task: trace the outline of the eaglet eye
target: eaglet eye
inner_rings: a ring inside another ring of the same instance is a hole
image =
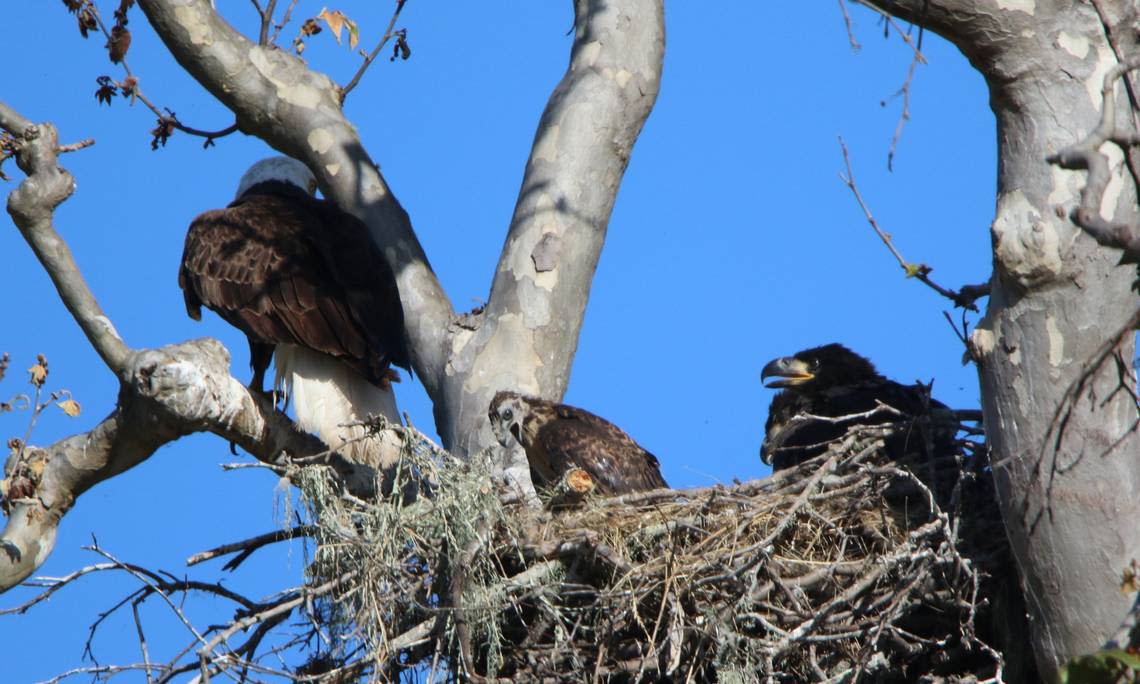
[[[508,420],[509,421],[513,419],[513,414],[512,410],[508,408],[502,411],[501,416],[504,420]]]

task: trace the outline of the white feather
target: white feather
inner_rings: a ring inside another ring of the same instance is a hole
[[[380,439],[358,439],[368,432],[364,427],[343,427],[346,423],[358,422],[372,415],[381,415],[394,425],[402,424],[393,392],[375,386],[339,360],[323,353],[293,345],[279,344],[275,348],[276,387],[293,403],[297,424],[304,430],[317,433],[328,446],[355,462],[386,466]]]
[[[235,197],[240,198],[252,186],[262,182],[271,181],[280,181],[293,184],[311,194],[316,190],[317,184],[316,179],[304,164],[292,158],[281,156],[277,156],[260,160],[250,167],[241,178]]]

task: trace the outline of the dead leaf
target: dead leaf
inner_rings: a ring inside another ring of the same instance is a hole
[[[354,50],[359,42],[359,31],[356,22],[347,19],[345,19],[349,32],[349,48]]]
[[[115,25],[112,29],[110,39],[106,45],[109,51],[109,56],[112,63],[117,64],[123,61],[130,46],[131,42],[131,35],[129,30],[125,26],[119,25]]]
[[[338,10],[330,12],[327,7],[322,9],[316,18],[324,21],[333,33],[338,44],[341,44],[341,33],[346,17]]]
[[[37,364],[27,369],[30,375],[30,382],[37,387],[42,387],[45,382],[48,375],[47,360],[42,354],[37,357]]]
[[[330,11],[326,8],[322,8],[322,11],[315,17],[324,21],[332,32],[338,44],[342,44],[341,35],[342,29],[347,27],[349,35],[349,47],[354,50],[359,41],[359,33],[357,24],[346,16],[339,10]]]
[[[68,399],[57,403],[57,406],[62,409],[65,414],[71,417],[76,417],[80,415],[81,409],[80,404],[73,399]]]

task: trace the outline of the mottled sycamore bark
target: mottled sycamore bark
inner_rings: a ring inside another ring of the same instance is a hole
[[[988,310],[970,340],[980,373],[986,427],[1005,520],[1029,601],[1033,644],[1042,673],[1053,679],[1065,658],[1095,650],[1118,629],[1135,597],[1120,591],[1121,573],[1133,558],[1140,558],[1140,441],[1133,369],[1134,333],[1118,335],[1140,305],[1133,286],[1136,268],[1117,265],[1121,253],[1099,245],[1069,220],[1087,175],[1048,164],[1046,157],[1083,139],[1099,122],[1103,75],[1134,49],[1135,7],[1123,0],[1076,3],[1059,0],[912,0],[868,3],[935,31],[954,43],[987,80],[998,134],[998,189],[992,232],[994,272]],[[1119,150],[1106,148],[1113,174],[1099,210],[1106,218],[1134,222],[1137,211],[1136,181]],[[1132,121],[1122,87],[1117,98],[1120,126]]]

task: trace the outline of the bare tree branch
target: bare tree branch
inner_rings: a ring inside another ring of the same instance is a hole
[[[342,102],[347,96],[358,84],[369,67],[388,42],[395,35],[394,27],[407,0],[396,0],[396,5],[391,18],[380,40],[373,50],[365,57],[364,61],[349,82],[342,88],[340,93]]]
[[[121,81],[114,82],[121,95],[142,102],[158,119],[158,126],[152,133],[155,137],[152,148],[156,148],[160,144],[164,145],[171,128],[193,136],[205,138],[204,147],[212,146],[215,139],[227,136],[239,130],[236,123],[222,129],[212,131],[200,129],[183,124],[171,110],[161,108],[148,98],[141,89],[138,78],[132,70],[124,53],[118,60],[127,76]],[[89,2],[86,9],[93,18],[110,45],[114,40],[112,31],[108,30],[95,2]],[[98,81],[106,90],[100,90],[96,97],[102,99],[105,95],[107,103],[115,92],[108,77],[101,77]],[[272,7],[268,11],[272,13]]]
[[[8,589],[29,576],[49,556],[59,522],[74,504],[77,497],[91,487],[142,462],[163,445],[192,432],[210,431],[234,442],[258,458],[274,463],[283,453],[301,456],[325,451],[324,445],[311,435],[297,431],[286,415],[276,411],[266,397],[253,394],[239,381],[229,375],[230,356],[217,341],[204,339],[131,355],[123,371],[125,389],[115,410],[93,430],[67,438],[45,448],[28,450],[46,463],[39,480],[34,482],[35,496],[12,501],[7,524],[0,541],[0,592]]]
[[[988,285],[974,285],[965,287],[958,291],[948,289],[934,282],[928,275],[934,269],[923,263],[912,263],[907,261],[895,246],[890,235],[881,229],[859,191],[853,175],[853,171],[848,151],[844,141],[839,138],[847,175],[841,174],[840,178],[851,191],[870,226],[895,258],[906,275],[917,279],[944,297],[951,300],[955,306],[976,312],[979,310],[975,303],[979,297],[988,295]]]
[[[240,552],[239,556],[226,564],[223,569],[230,570],[236,568],[249,554],[266,545],[296,538],[313,536],[316,532],[316,528],[311,525],[302,525],[284,530],[278,530],[238,542],[226,544],[217,547],[194,555],[187,559],[186,564],[193,565],[201,563],[223,555]]]
[[[1070,211],[1070,219],[1102,245],[1123,250],[1125,262],[1140,263],[1140,223],[1129,221],[1121,222],[1102,218],[1101,207],[1113,173],[1109,159],[1099,148],[1110,141],[1127,154],[1132,147],[1140,144],[1140,133],[1134,129],[1118,128],[1116,121],[1117,111],[1115,93],[1117,81],[1125,78],[1128,73],[1140,67],[1140,54],[1112,67],[1104,76],[1100,122],[1087,137],[1075,144],[1047,157],[1047,161],[1066,169],[1083,169],[1088,171],[1087,181],[1080,194],[1079,204]]]
[[[53,227],[53,213],[56,207],[70,196],[75,187],[74,178],[56,162],[59,148],[57,131],[51,124],[34,125],[4,104],[0,102],[0,126],[13,136],[17,164],[28,176],[8,197],[7,210],[51,278],[61,299],[102,359],[113,372],[120,376],[130,351],[104,313],[82,277],[66,244]]]

